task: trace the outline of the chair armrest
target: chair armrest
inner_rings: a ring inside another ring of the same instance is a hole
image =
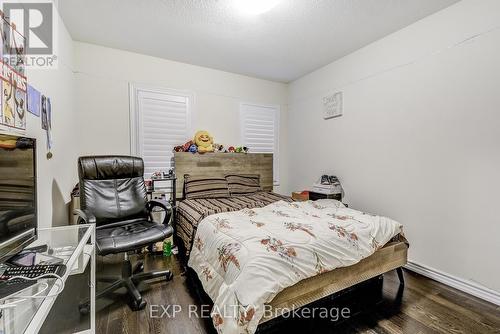
[[[155,199],[153,199],[147,202],[147,209],[151,216],[152,209],[155,207],[159,207],[165,210],[165,216],[163,220],[162,224],[167,225],[171,225],[173,216],[172,211],[173,211],[172,207],[170,203],[166,201]]]
[[[95,224],[96,222],[96,218],[94,214],[87,210],[79,209],[74,209],[72,213],[78,216],[77,224]]]

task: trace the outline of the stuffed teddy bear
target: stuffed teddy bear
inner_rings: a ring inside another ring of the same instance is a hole
[[[225,152],[224,151],[224,146],[221,144],[213,144],[214,150],[214,152],[219,153]]]
[[[196,145],[194,144],[193,144],[189,147],[188,152],[194,153],[192,154],[197,153],[198,149]]]
[[[213,152],[214,150],[213,143],[213,139],[207,131],[197,131],[194,137],[194,141],[197,146],[198,152],[200,153]]]
[[[191,140],[187,142],[183,145],[182,145],[184,153],[185,152],[189,152],[190,147],[194,144],[192,140]]]
[[[248,153],[249,150],[248,147],[244,146],[239,146],[235,148],[235,152],[238,153]]]

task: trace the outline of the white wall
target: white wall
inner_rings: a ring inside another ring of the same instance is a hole
[[[403,223],[410,243],[410,260],[500,291],[499,241],[500,221],[497,210],[499,205],[500,167],[500,0],[464,0],[291,83],[289,94],[289,148],[289,190],[300,190],[309,186],[323,173],[338,175],[344,186],[349,204],[355,208],[392,217]],[[338,90],[344,92],[344,117],[322,120],[321,97]]]
[[[58,38],[58,49],[57,54],[59,61],[58,69],[28,69],[26,74],[28,83],[36,88],[43,94],[51,98],[52,112],[52,119],[53,159],[46,159],[46,133],[41,128],[41,118],[28,113],[27,126],[25,136],[37,138],[38,227],[47,227],[68,224],[68,212],[67,206],[70,200],[70,193],[77,180],[76,158],[78,154],[78,139],[75,135],[76,125],[76,113],[74,101],[75,95],[73,74],[71,68],[73,64],[73,42],[62,21],[59,19],[57,38]],[[10,133],[2,129],[3,133]]]
[[[239,116],[239,102],[250,102],[266,104],[281,105],[280,150],[280,180],[286,180],[286,161],[287,149],[283,142],[287,136],[287,85],[283,84],[186,64],[80,42],[75,42],[77,102],[80,130],[78,134],[81,141],[81,154],[130,154],[129,103],[129,83],[136,83],[156,87],[186,90],[194,93],[195,99],[193,122],[193,130],[204,129],[210,132],[218,143],[233,145],[241,144]]]

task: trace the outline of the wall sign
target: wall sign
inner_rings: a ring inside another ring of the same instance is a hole
[[[343,96],[342,92],[336,92],[336,93],[323,97],[323,110],[324,116],[323,114],[324,119],[327,119],[342,116],[343,112]]]

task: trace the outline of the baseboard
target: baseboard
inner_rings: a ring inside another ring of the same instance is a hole
[[[462,279],[427,266],[418,264],[414,262],[410,261],[405,265],[405,268],[412,271],[449,286],[474,296],[500,306],[500,293],[473,282]]]

